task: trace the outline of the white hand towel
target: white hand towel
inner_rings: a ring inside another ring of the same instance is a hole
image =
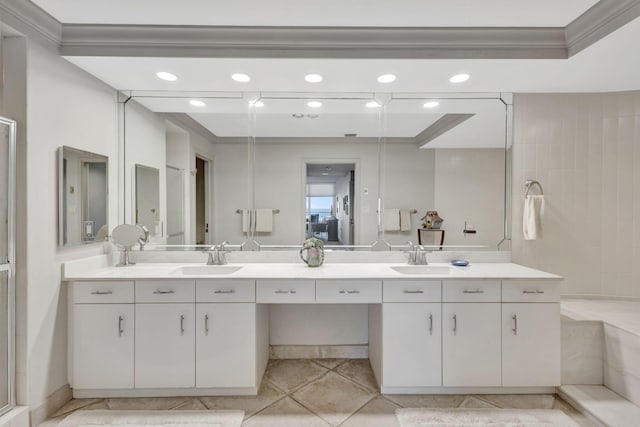
[[[272,232],[273,226],[273,209],[256,209],[255,219],[256,224],[255,227],[255,232],[264,232],[268,233]]]
[[[399,209],[384,209],[383,214],[383,229],[386,231],[400,231],[400,216]]]
[[[400,231],[411,231],[412,227],[411,226],[411,212],[408,210],[403,210],[405,209],[401,210],[400,211]]]
[[[523,213],[523,232],[525,240],[534,240],[542,238],[542,225],[544,213],[544,196],[540,195],[529,195],[525,197]]]
[[[247,233],[250,227],[250,211],[249,211],[245,209],[243,210],[242,211],[242,231],[243,233]]]

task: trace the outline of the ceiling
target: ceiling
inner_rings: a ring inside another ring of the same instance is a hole
[[[346,176],[355,169],[355,164],[351,163],[339,164],[315,164],[307,163],[307,177],[322,178],[327,180],[327,181]]]
[[[316,4],[308,1],[280,0],[216,0],[183,0],[179,1],[135,0],[34,0],[36,4],[62,23],[105,24],[170,25],[261,26],[331,26],[414,27],[563,27],[594,5],[598,0],[543,0],[527,1],[501,0],[459,0],[453,1],[431,0],[325,0]]]

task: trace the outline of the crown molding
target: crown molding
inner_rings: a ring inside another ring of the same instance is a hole
[[[62,24],[31,1],[19,0],[0,0],[0,13],[1,21],[15,30],[33,40],[57,50],[61,44],[62,38]]]
[[[599,40],[633,20],[640,16],[640,0],[601,0],[565,27],[565,36],[569,57],[574,55],[590,46]]]
[[[563,28],[415,28],[329,27],[226,27],[180,26],[94,25],[75,24],[63,26],[61,54],[68,56],[210,57],[346,58],[431,59],[458,59],[469,58],[480,59],[567,58]]]
[[[208,129],[192,118],[192,117],[185,113],[156,113],[161,117],[186,130],[189,130],[199,135],[209,141],[215,143],[218,139],[218,137]]]
[[[444,115],[415,137],[415,142],[419,148],[424,148],[428,143],[447,132],[475,115],[475,114],[450,113]]]

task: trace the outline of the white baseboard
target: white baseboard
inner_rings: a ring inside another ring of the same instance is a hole
[[[270,359],[308,359],[339,358],[362,359],[368,358],[368,345],[362,345],[274,345],[270,346]]]
[[[155,389],[108,389],[104,390],[84,389],[73,389],[73,398],[91,398],[142,397],[169,397],[198,396],[210,396],[257,395],[258,387],[241,387],[237,388],[177,388]]]
[[[33,427],[37,426],[43,422],[59,409],[73,397],[71,389],[68,385],[64,385],[49,396],[43,404],[30,411],[30,425]]]

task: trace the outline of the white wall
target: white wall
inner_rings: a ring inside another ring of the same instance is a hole
[[[30,43],[27,56],[26,187],[26,210],[17,214],[26,217],[25,231],[19,229],[22,237],[26,238],[26,269],[20,277],[18,286],[27,288],[27,306],[18,308],[27,310],[26,334],[28,403],[32,410],[42,404],[49,395],[67,383],[67,326],[66,286],[61,284],[61,262],[104,252],[102,244],[60,249],[57,245],[57,175],[56,150],[63,145],[97,153],[109,157],[109,224],[116,224],[118,195],[117,140],[117,104],[116,91],[52,53]]]
[[[564,276],[563,292],[573,294],[597,294],[640,297],[640,218],[640,91],[632,92],[594,94],[518,94],[514,100],[513,262],[545,270]],[[522,212],[525,179],[539,180],[544,189],[546,208],[543,239],[525,242],[522,235]]]
[[[505,186],[505,151],[501,149],[435,149],[435,201],[433,207],[444,220],[442,227],[445,231],[445,245],[486,245],[494,248],[504,238],[504,222],[505,212],[504,208]],[[475,234],[463,234],[465,221],[470,222],[478,233]],[[439,238],[439,232],[433,234]]]
[[[189,134],[186,132],[168,132],[166,135],[166,161],[167,165],[179,169],[179,174],[182,178],[182,199],[180,203],[172,204],[170,200],[172,196],[167,194],[167,217],[179,218],[182,210],[182,224],[176,224],[177,228],[181,228],[184,233],[183,240],[184,245],[191,242],[190,213],[190,208],[189,204],[190,196],[190,155]],[[169,176],[167,176],[167,192],[171,191],[170,190]],[[168,240],[167,244],[175,244],[167,235]],[[169,218],[167,224],[167,230],[169,233]]]
[[[125,213],[125,222],[131,224],[135,223],[135,165],[138,164],[158,169],[159,173],[160,205],[160,213],[159,217],[162,224],[162,236],[151,237],[151,242],[160,243],[166,241],[166,185],[166,138],[165,121],[154,113],[132,100],[127,103],[125,109],[125,202],[126,206]]]

